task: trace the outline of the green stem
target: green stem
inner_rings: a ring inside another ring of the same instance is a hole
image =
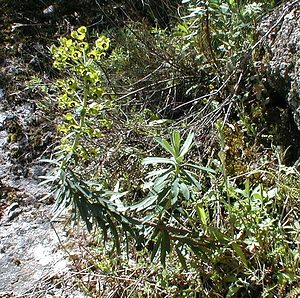
[[[73,154],[76,151],[80,138],[82,131],[83,128],[85,124],[85,118],[87,106],[87,100],[88,90],[86,82],[86,78],[84,78],[84,95],[82,107],[80,115],[79,130],[76,134],[75,139],[73,143],[72,150]]]

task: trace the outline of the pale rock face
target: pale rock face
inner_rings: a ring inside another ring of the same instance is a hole
[[[290,108],[298,128],[300,131],[300,0],[294,1],[289,1],[283,5],[277,8],[261,22],[257,30],[260,36],[264,36],[273,26],[273,28],[261,45],[265,53],[263,61],[258,70],[260,72],[264,75],[271,91],[277,94],[284,99]]]

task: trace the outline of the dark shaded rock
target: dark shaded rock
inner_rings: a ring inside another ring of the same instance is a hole
[[[278,106],[283,106],[287,105],[291,112],[299,131],[300,129],[300,0],[296,1],[288,1],[277,8],[261,22],[258,28],[258,32],[263,41],[259,50],[261,54],[260,61],[256,64],[258,72],[264,77],[265,82],[264,84],[270,96],[271,104]]]

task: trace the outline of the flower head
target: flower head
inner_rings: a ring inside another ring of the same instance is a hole
[[[81,41],[84,40],[85,36],[86,36],[87,28],[84,26],[83,26],[79,28],[75,31],[73,31],[72,30],[71,35],[73,38]]]
[[[109,46],[109,44],[110,40],[104,36],[102,36],[96,40],[95,44],[97,49],[101,50],[99,51],[104,51],[108,50]]]
[[[73,60],[77,60],[81,58],[82,54],[80,51],[75,50],[74,52],[73,50],[72,56]]]
[[[79,48],[83,51],[83,50],[87,50],[89,46],[87,42],[80,42],[78,45]]]
[[[88,53],[88,57],[93,60],[97,60],[99,55],[99,52],[96,50],[92,50],[92,51]]]

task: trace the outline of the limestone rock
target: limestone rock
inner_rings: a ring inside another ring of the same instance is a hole
[[[299,130],[300,130],[300,0],[288,1],[277,8],[264,19],[262,21],[258,27],[258,33],[262,39],[260,51],[263,53],[262,61],[258,64],[258,71],[266,79],[266,87],[270,93],[274,94],[286,103],[290,109]]]

